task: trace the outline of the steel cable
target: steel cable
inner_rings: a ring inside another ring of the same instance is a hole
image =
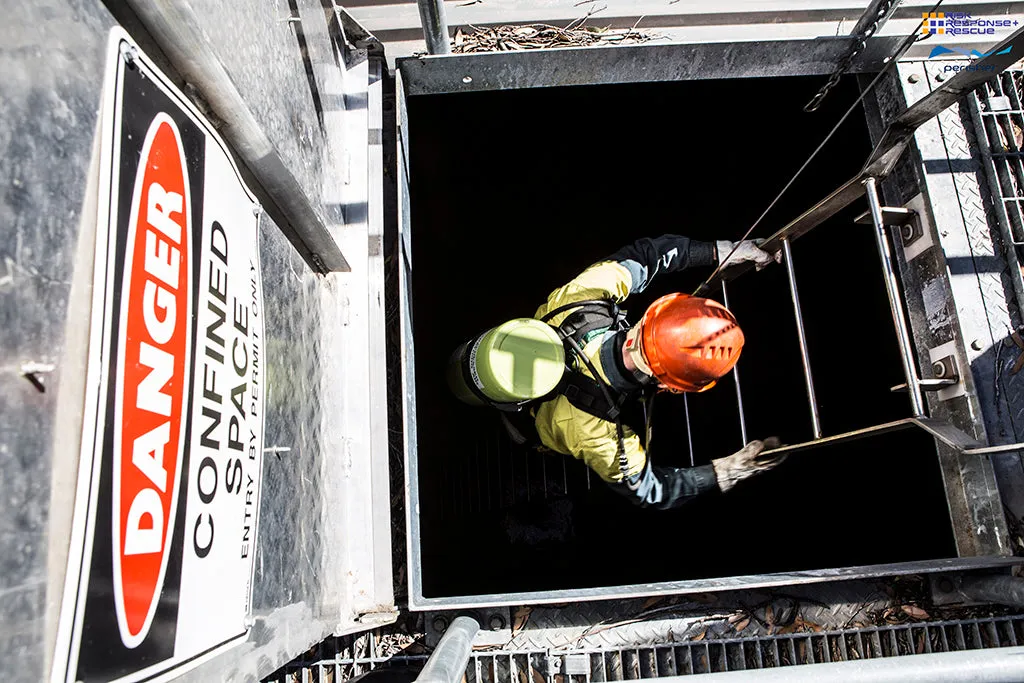
[[[693,291],[692,295],[696,296],[701,294],[721,271],[723,266],[739,247],[754,231],[816,157],[847,119],[858,107],[867,95],[915,42],[922,39],[921,29],[928,18],[923,18],[913,32],[906,37],[895,52],[887,61],[885,66],[862,92],[811,154],[757,219],[736,243],[724,258],[719,255],[719,262],[711,274]],[[936,12],[944,0],[939,0],[931,9],[928,14]]]

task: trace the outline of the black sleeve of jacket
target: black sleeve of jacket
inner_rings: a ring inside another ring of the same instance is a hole
[[[689,468],[677,468],[652,466],[650,460],[642,473],[631,477],[632,484],[640,483],[635,490],[631,490],[625,483],[617,482],[609,485],[615,490],[641,507],[653,507],[659,509],[668,509],[679,507],[708,492],[718,490],[717,480],[711,464]]]
[[[634,276],[633,293],[639,292],[646,288],[656,275],[681,271],[691,267],[716,265],[715,243],[694,240],[678,235],[664,235],[656,238],[643,238],[623,247],[608,257],[608,260],[616,261],[627,267]]]

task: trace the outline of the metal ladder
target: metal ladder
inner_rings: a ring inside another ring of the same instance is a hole
[[[890,174],[918,128],[962,97],[1012,65],[1024,44],[1024,29],[1019,29],[976,64],[980,67],[973,71],[963,71],[904,111],[885,131],[860,173],[771,236],[761,247],[770,253],[782,253],[792,300],[813,435],[811,440],[770,450],[764,454],[790,452],[915,427],[925,430],[935,438],[965,455],[983,455],[1024,450],[1024,442],[989,447],[945,421],[928,417],[922,391],[942,388],[956,382],[950,378],[922,379],[917,370],[911,339],[896,278],[888,237],[890,227],[903,225],[914,216],[909,209],[882,206],[877,189],[878,182]],[[898,342],[906,383],[893,389],[906,389],[912,413],[906,418],[833,435],[824,436],[821,426],[791,247],[792,243],[861,197],[866,196],[869,211],[861,218],[869,218],[872,225]],[[728,306],[727,282],[748,271],[749,263],[718,273],[717,279],[723,294],[723,303]],[[736,388],[742,438],[747,442],[746,423],[738,370],[734,368],[733,377]]]

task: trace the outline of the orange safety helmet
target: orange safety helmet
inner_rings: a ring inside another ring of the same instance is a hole
[[[719,378],[728,373],[738,361],[744,342],[744,336],[733,314],[724,306],[713,300],[676,293],[661,297],[649,306],[640,322],[629,331],[624,348],[638,368],[672,390],[691,392],[700,392],[711,388]]]

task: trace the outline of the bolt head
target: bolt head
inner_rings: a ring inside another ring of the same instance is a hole
[[[976,351],[979,351],[983,349],[982,344],[980,340],[975,339],[971,343],[971,348]]]
[[[916,74],[912,74],[908,76],[908,82],[914,84],[914,83],[918,83],[920,79],[918,75]]]
[[[942,73],[940,72],[935,75],[935,80],[939,82],[946,80],[946,76]]]
[[[502,615],[498,614],[492,614],[489,620],[489,625],[492,631],[496,631],[503,630],[506,626],[506,619]]]
[[[936,361],[932,365],[932,371],[936,378],[940,378],[944,377],[946,373],[946,369],[944,363]]]
[[[448,625],[448,619],[443,616],[438,615],[433,619],[432,624],[433,629],[437,632],[441,632],[445,631]]]
[[[947,593],[954,591],[954,586],[952,582],[949,578],[943,577],[938,582],[938,587],[940,591]]]

